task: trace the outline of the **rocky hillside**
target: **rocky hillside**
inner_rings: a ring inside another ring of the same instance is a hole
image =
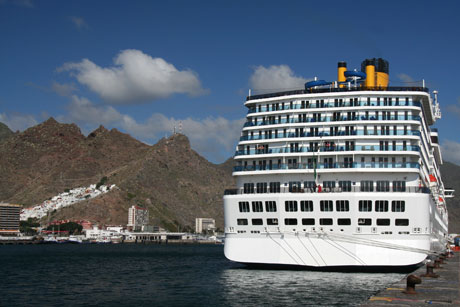
[[[13,133],[9,128],[8,126],[0,122],[0,142],[1,142],[6,139],[13,135]]]
[[[97,183],[104,176],[108,177],[108,184],[115,184],[119,187],[117,191],[56,212],[50,219],[71,218],[85,219],[104,224],[126,224],[128,208],[132,205],[148,206],[152,224],[162,226],[172,230],[193,228],[196,217],[215,217],[219,227],[223,226],[222,196],[224,189],[233,185],[233,180],[226,164],[216,165],[209,162],[191,149],[187,137],[177,134],[167,139],[163,139],[155,146],[149,146],[115,129],[108,130],[101,126],[86,137],[75,124],[60,124],[51,118],[45,122],[10,137],[0,144],[0,169],[4,176],[0,177],[0,200],[22,204],[27,207],[41,202],[69,188]]]
[[[444,162],[441,168],[442,177],[445,187],[455,189],[456,192],[454,193],[455,197],[453,198],[446,199],[447,206],[449,215],[449,233],[460,233],[460,170],[460,166],[449,162]]]

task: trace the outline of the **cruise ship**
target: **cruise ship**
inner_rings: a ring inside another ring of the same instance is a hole
[[[224,197],[225,232],[225,255],[229,260],[254,266],[276,266],[326,270],[392,270],[411,269],[421,264],[429,256],[444,252],[447,246],[448,222],[446,199],[453,196],[453,191],[444,187],[440,171],[442,160],[437,130],[431,127],[441,116],[436,90],[430,93],[423,80],[419,86],[403,87],[389,86],[389,63],[385,59],[365,59],[361,64],[361,70],[348,70],[346,62],[338,62],[337,80],[330,82],[316,79],[306,83],[303,89],[248,96],[244,104],[248,111],[234,158],[235,164],[233,175],[236,179],[236,189],[226,189]]]

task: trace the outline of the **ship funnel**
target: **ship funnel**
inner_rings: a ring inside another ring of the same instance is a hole
[[[365,60],[365,70],[366,76],[367,76],[365,80],[364,85],[367,88],[372,88],[376,86],[375,83],[375,64],[368,60]]]
[[[367,77],[365,83],[365,87],[372,87],[387,88],[389,83],[389,62],[381,58],[373,58],[364,60],[361,64],[361,71],[366,73]]]
[[[337,80],[339,83],[344,82],[346,81],[345,72],[347,70],[347,66],[346,62],[342,61],[338,62],[338,76]],[[340,84],[340,87],[345,87],[345,85],[344,84]]]

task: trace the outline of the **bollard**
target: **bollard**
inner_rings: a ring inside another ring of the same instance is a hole
[[[440,260],[438,259],[437,258],[434,262],[434,268],[442,268],[440,265]]]
[[[438,257],[438,258],[440,262],[440,264],[444,264],[446,262],[444,262],[446,258],[444,257],[446,256],[442,255]]]
[[[421,275],[421,277],[438,278],[439,276],[439,275],[434,273],[433,268],[434,270],[434,265],[431,263],[427,263],[426,266],[426,274]]]
[[[417,294],[415,290],[415,285],[417,284],[421,284],[422,282],[421,278],[415,275],[410,275],[407,277],[407,281],[406,290],[402,292],[406,294]]]

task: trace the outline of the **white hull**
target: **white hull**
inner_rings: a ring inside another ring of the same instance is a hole
[[[228,195],[224,197],[225,220],[226,224],[225,255],[228,259],[237,262],[251,264],[290,265],[320,268],[343,266],[378,267],[392,267],[413,266],[421,263],[430,253],[444,251],[447,242],[444,234],[448,227],[442,223],[434,204],[428,194],[416,193],[373,193],[321,193],[309,194],[295,193],[236,195]],[[351,206],[349,212],[322,212],[318,210],[311,212],[285,212],[279,208],[276,213],[270,212],[259,212],[241,213],[238,209],[238,202],[242,200],[250,201],[256,199],[263,201],[269,200],[276,201],[280,208],[286,200],[299,200],[307,198],[318,204],[320,199],[337,200],[346,198],[352,203],[357,203],[359,199],[388,199],[403,199],[406,204],[405,212],[359,212],[357,206]],[[285,218],[295,218],[300,221],[306,217],[316,219],[315,226],[291,225],[268,226],[265,222],[268,218],[275,218],[282,222]],[[409,226],[396,226],[393,221],[397,218],[409,218]],[[369,218],[373,220],[371,226],[356,226],[359,218]],[[392,222],[387,226],[376,226],[376,218],[388,218]],[[333,225],[326,226],[318,225],[319,218],[333,218]],[[352,223],[347,226],[339,226],[336,222],[338,218],[349,218]],[[257,226],[251,225],[251,218],[263,218],[264,225]],[[235,222],[240,218],[248,218],[248,225],[239,225]]]
[[[263,234],[259,237],[241,239],[230,235],[225,238],[225,256],[230,260],[241,263],[308,266],[316,268],[338,266],[367,266],[371,267],[380,266],[407,266],[419,264],[428,256],[424,253],[420,253],[353,243],[349,243],[326,236],[317,237],[317,235],[311,234]],[[429,238],[422,238],[412,240],[378,240],[392,245],[407,246],[423,249],[429,249]],[[376,240],[370,236],[369,240]]]

